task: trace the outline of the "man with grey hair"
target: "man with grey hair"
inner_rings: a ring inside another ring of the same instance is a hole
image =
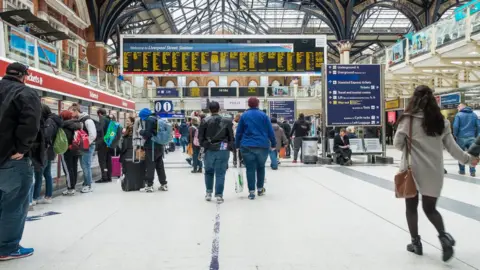
[[[35,249],[19,246],[22,238],[29,205],[29,195],[33,180],[33,172],[32,161],[42,164],[42,154],[34,149],[41,149],[40,145],[43,138],[40,133],[41,104],[40,99],[35,90],[24,85],[26,78],[29,74],[27,67],[19,63],[11,63],[6,70],[6,75],[0,82],[0,203],[0,261],[24,258],[33,255]]]

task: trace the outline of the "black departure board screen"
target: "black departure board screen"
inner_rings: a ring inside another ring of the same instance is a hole
[[[322,67],[325,62],[325,50],[315,37],[308,36],[290,37],[281,38],[277,36],[248,39],[244,37],[236,37],[220,39],[198,38],[187,38],[190,36],[151,38],[146,38],[139,36],[126,36],[122,38],[122,66],[124,74],[179,74],[211,74],[234,73],[238,74],[261,73],[298,73],[321,74]]]

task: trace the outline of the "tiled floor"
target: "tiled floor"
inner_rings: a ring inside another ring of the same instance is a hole
[[[392,179],[397,170],[397,166],[372,166],[362,165],[345,168],[335,166],[313,167],[284,162],[284,167],[277,171],[267,170],[267,195],[254,201],[246,200],[246,193],[238,195],[234,192],[233,173],[228,171],[224,205],[204,202],[203,175],[192,175],[179,152],[168,155],[166,162],[170,191],[165,193],[142,194],[137,192],[123,193],[117,183],[97,185],[94,193],[66,198],[59,198],[50,206],[38,206],[30,216],[52,211],[60,212],[60,215],[47,216],[27,223],[23,245],[36,248],[36,254],[27,259],[0,264],[0,269],[13,270],[59,269],[99,270],[188,269],[197,270],[210,269],[216,215],[219,214],[219,266],[211,269],[234,270],[294,270],[352,269],[367,270],[422,269],[480,269],[480,180],[456,175],[455,161],[446,155],[446,167],[449,171],[439,206],[448,230],[457,240],[456,259],[444,264],[440,259],[440,247],[435,230],[420,210],[420,229],[424,241],[424,257],[417,257],[405,251],[405,245],[409,242],[403,201],[394,198]],[[389,149],[389,155],[399,159],[399,153]]]

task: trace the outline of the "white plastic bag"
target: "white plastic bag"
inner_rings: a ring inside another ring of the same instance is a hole
[[[243,192],[244,188],[244,179],[245,181],[244,172],[240,166],[240,162],[237,162],[237,166],[236,170],[233,170],[235,182],[235,189],[236,193],[240,193]],[[237,155],[238,157],[238,152]]]

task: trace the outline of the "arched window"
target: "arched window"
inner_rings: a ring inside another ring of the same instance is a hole
[[[280,86],[280,82],[277,80],[275,80],[271,83],[272,87],[276,87]]]
[[[189,82],[189,87],[198,87],[198,85],[197,81],[193,80]]]
[[[216,82],[212,80],[210,80],[207,84],[208,87],[213,87],[217,86]]]
[[[251,80],[248,84],[249,87],[257,87],[258,85],[258,84],[255,80]]]
[[[174,88],[175,87],[175,83],[173,81],[169,80],[169,82],[168,80],[165,86],[170,88]]]
[[[231,80],[230,86],[233,87],[239,87],[239,82],[235,80],[233,80],[232,82]]]

